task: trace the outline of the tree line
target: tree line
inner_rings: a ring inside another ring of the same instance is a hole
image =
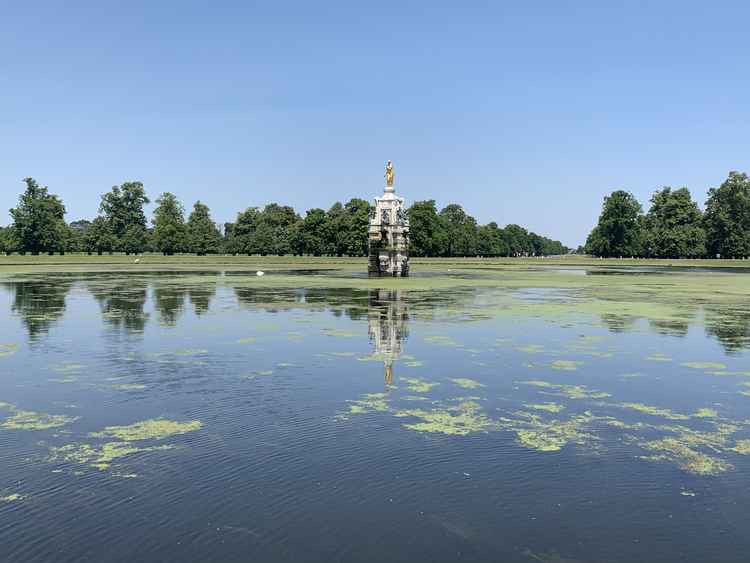
[[[165,191],[157,198],[151,222],[147,218],[143,207],[151,202],[141,182],[126,182],[101,195],[98,217],[65,222],[66,208],[61,199],[31,178],[25,178],[26,189],[19,197],[18,205],[9,211],[13,224],[0,229],[0,253],[81,253],[98,254],[111,253],[140,254],[146,252],[158,252],[168,255],[179,253],[210,254],[363,256],[367,254],[369,217],[374,208],[365,199],[353,198],[344,204],[337,202],[327,210],[314,207],[301,216],[290,206],[271,203],[262,208],[250,207],[238,213],[235,221],[220,226],[212,219],[209,207],[197,200],[187,217],[184,206],[174,194]],[[408,210],[411,227],[411,252],[413,256],[434,257],[480,256],[538,256],[567,253],[568,249],[561,243],[536,234],[514,224],[501,228],[494,222],[482,226],[458,204],[450,204],[439,211],[434,200],[415,202]]]
[[[651,197],[649,210],[644,214],[642,206],[632,194],[624,190],[616,190],[604,198],[603,208],[597,224],[588,236],[585,246],[579,252],[605,257],[688,258],[745,258],[750,256],[750,181],[747,174],[733,171],[718,188],[709,188],[704,212],[699,207],[686,187],[678,188],[664,187],[656,191]]]

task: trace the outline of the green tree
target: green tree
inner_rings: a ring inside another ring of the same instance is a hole
[[[257,218],[253,244],[254,252],[262,254],[286,255],[292,251],[290,240],[292,227],[300,219],[292,207],[279,205],[275,203],[267,204]]]
[[[528,231],[522,227],[516,224],[509,224],[503,230],[503,236],[507,247],[509,256],[523,256],[533,252],[533,247],[531,244]]]
[[[221,235],[218,228],[211,218],[209,208],[204,204],[199,201],[195,203],[186,225],[186,232],[189,251],[197,254],[201,256],[218,252],[221,242]]]
[[[457,204],[450,204],[440,211],[439,216],[444,228],[446,234],[445,241],[444,252],[446,256],[468,256],[477,254],[477,224],[474,218],[465,213],[462,207]]]
[[[664,258],[695,258],[705,255],[706,249],[705,245],[706,237],[702,222],[702,214],[696,202],[694,202],[688,189],[684,188],[673,190],[669,187],[665,187],[654,193],[650,200],[652,204],[645,218],[644,242],[643,246],[644,254],[651,257]]]
[[[154,212],[154,217],[153,221],[154,227],[153,238],[156,248],[165,255],[171,255],[182,250],[185,245],[185,231],[184,210],[182,205],[174,195],[166,191],[156,200],[157,206]]]
[[[326,239],[327,231],[326,227],[327,219],[326,212],[318,208],[314,208],[307,211],[299,230],[305,253],[320,256],[325,252],[327,246]]]
[[[617,190],[604,198],[603,208],[597,224],[587,238],[586,248],[588,253],[605,257],[637,256],[641,254],[642,236],[642,207],[632,194],[623,190]]]
[[[258,223],[260,216],[260,212],[257,207],[250,207],[237,214],[237,219],[233,224],[228,236],[231,237],[229,241],[232,253],[243,253],[250,255],[255,251],[256,247],[254,238],[256,233]]]
[[[478,241],[477,250],[479,255],[487,257],[491,257],[504,256],[508,254],[508,248],[503,235],[503,230],[499,228],[496,222],[491,222],[478,228]]]
[[[128,253],[139,253],[145,251],[147,244],[147,221],[144,210],[144,205],[150,202],[141,182],[127,182],[115,187],[101,197],[100,212],[107,222],[109,231],[116,240],[114,250],[122,251]]]
[[[407,211],[410,224],[410,251],[412,255],[419,257],[433,257],[442,254],[446,239],[445,229],[438,214],[435,200],[415,201]]]
[[[750,256],[750,180],[745,173],[731,171],[726,181],[719,187],[709,189],[704,222],[706,233],[708,250],[711,256],[719,255],[724,258],[736,258]]]
[[[56,195],[50,194],[47,187],[40,187],[34,179],[29,177],[25,179],[26,189],[24,193],[19,196],[19,205],[9,211],[14,221],[13,225],[14,237],[20,250],[36,254],[43,252],[63,251],[68,234],[66,225],[64,221],[65,208],[61,200]]]
[[[326,213],[325,234],[324,238],[325,244],[324,254],[342,256],[346,251],[346,240],[347,218],[344,206],[339,202],[335,202]]]
[[[342,246],[346,255],[350,256],[365,256],[368,251],[368,235],[369,221],[371,206],[366,200],[353,198],[344,205],[345,217],[345,226],[343,235]]]
[[[117,241],[110,229],[109,224],[105,218],[101,216],[95,219],[85,233],[83,242],[85,251],[89,253],[97,253],[99,256],[105,252],[113,253]]]
[[[77,220],[69,224],[69,229],[70,235],[67,250],[71,252],[86,252],[86,247],[85,243],[87,230],[91,227],[91,221],[85,220]]]
[[[3,253],[9,255],[16,250],[16,244],[14,235],[12,227],[0,227],[0,253]]]

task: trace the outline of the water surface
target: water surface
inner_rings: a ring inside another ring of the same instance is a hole
[[[455,271],[380,282],[327,271],[272,272],[261,280],[241,272],[141,272],[5,275],[0,286],[0,559],[17,561],[161,561],[165,560],[270,561],[746,561],[750,543],[748,472],[750,468],[750,302],[744,273],[671,271],[666,269],[606,276],[601,270]]]

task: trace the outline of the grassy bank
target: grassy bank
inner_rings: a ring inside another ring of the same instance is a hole
[[[304,269],[366,270],[367,264],[366,258],[294,256],[240,256],[218,255],[211,256],[146,254],[138,257],[120,254],[106,255],[67,254],[63,256],[36,256],[26,255],[0,256],[0,273],[27,273],[33,271],[97,271],[200,270],[218,270],[229,269],[238,271]],[[542,258],[412,258],[412,271],[426,270],[435,271],[455,269],[498,268],[525,268],[538,266],[601,267],[631,267],[654,266],[697,268],[735,268],[750,267],[750,260],[696,260],[600,259],[583,256],[565,256]]]

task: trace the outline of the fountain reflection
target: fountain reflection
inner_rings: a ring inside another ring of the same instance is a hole
[[[376,356],[382,358],[384,365],[385,385],[393,385],[393,364],[402,354],[402,343],[408,336],[408,305],[403,291],[395,290],[378,289],[369,291],[368,314],[368,334],[373,345]]]

